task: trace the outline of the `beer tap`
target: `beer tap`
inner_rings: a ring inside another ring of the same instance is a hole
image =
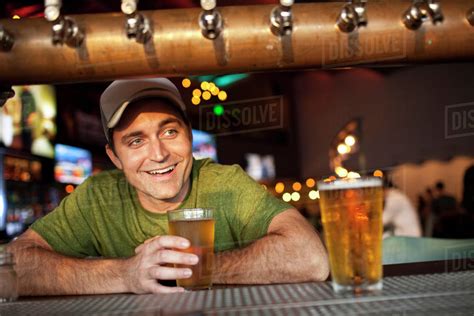
[[[367,19],[366,6],[367,0],[350,0],[343,8],[337,20],[336,24],[341,31],[348,33],[359,27],[367,25]]]
[[[44,13],[46,20],[53,23],[52,30],[52,41],[54,45],[61,45],[65,44],[71,47],[77,47],[81,45],[84,39],[84,35],[83,31],[79,28],[76,22],[71,18],[67,16],[62,16],[60,12],[62,4],[62,0],[45,0],[45,8]]]
[[[130,39],[134,38],[137,42],[143,44],[147,42],[151,39],[153,34],[151,24],[148,18],[143,15],[137,11],[138,0],[121,0],[121,8],[122,12],[126,15],[126,26],[125,26],[127,37]]]
[[[406,11],[404,13],[402,18],[405,25],[408,29],[415,30],[421,26],[423,22],[430,18],[433,24],[439,23],[443,21],[444,17],[442,13],[439,1],[435,0],[414,0],[412,6]]]
[[[212,40],[218,37],[221,32],[223,27],[222,16],[216,8],[216,0],[201,0],[200,2],[201,6],[204,11],[200,13],[199,19],[199,23],[203,36],[207,38]]]
[[[14,42],[14,39],[13,35],[8,32],[1,24],[0,26],[0,50],[6,52],[11,50],[13,46]]]
[[[289,35],[292,33],[293,25],[293,16],[291,8],[295,0],[280,0],[280,5],[274,8],[271,13],[270,18],[271,25],[271,29],[274,35],[279,36]]]
[[[466,18],[468,22],[469,22],[471,26],[474,26],[474,7],[470,9],[469,9],[467,13],[466,14]]]

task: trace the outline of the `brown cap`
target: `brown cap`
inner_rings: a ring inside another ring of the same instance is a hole
[[[102,124],[107,141],[110,143],[111,131],[119,122],[123,113],[128,105],[134,101],[152,97],[156,97],[169,100],[171,105],[175,106],[186,120],[186,107],[176,86],[169,80],[165,78],[149,78],[147,79],[137,79],[117,80],[110,84],[102,94],[100,100],[100,105]]]

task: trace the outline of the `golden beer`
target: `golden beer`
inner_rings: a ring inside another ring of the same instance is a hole
[[[190,266],[188,265],[175,265],[175,267],[184,268],[190,268],[192,271],[192,276],[189,278],[177,280],[177,285],[189,289],[203,289],[212,287],[212,276],[214,253],[214,239],[215,221],[212,217],[212,210],[208,209],[185,209],[168,212],[169,224],[169,234],[184,237],[190,241],[191,246],[184,250],[178,250],[183,252],[192,253],[198,256],[199,260],[198,264]]]
[[[333,287],[336,292],[350,291],[377,290],[382,289],[382,236],[383,226],[382,221],[383,197],[382,180],[378,178],[361,178],[357,179],[343,179],[330,182],[318,182],[318,187],[320,194],[320,203],[325,241],[328,249]]]

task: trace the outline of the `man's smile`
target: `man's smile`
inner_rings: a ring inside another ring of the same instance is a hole
[[[147,171],[144,171],[147,173],[153,176],[166,175],[171,174],[176,168],[177,164],[176,164],[163,168],[159,169],[155,169]]]

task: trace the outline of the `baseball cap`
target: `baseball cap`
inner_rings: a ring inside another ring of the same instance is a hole
[[[156,97],[170,100],[169,104],[175,106],[183,116],[184,119],[187,120],[185,105],[179,92],[175,85],[169,79],[163,78],[149,78],[145,79],[134,79],[116,80],[107,87],[100,97],[100,105],[102,124],[107,141],[110,143],[111,131],[118,123],[127,106],[132,102],[151,97]]]

